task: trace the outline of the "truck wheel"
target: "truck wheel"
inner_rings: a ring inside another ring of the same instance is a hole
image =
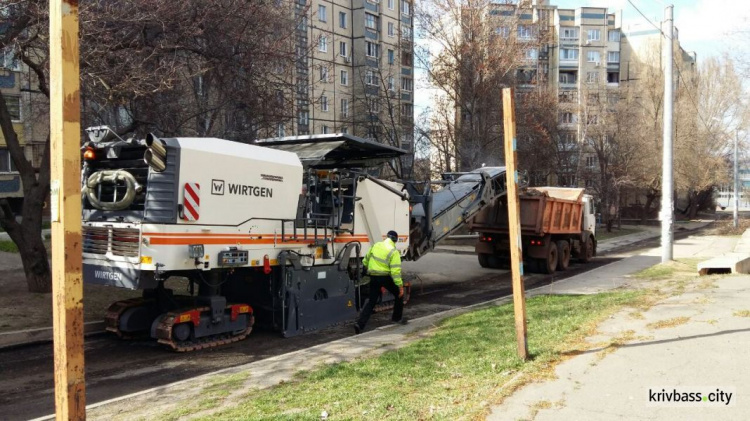
[[[478,259],[479,263],[482,268],[491,268],[490,263],[490,256],[492,255],[485,253],[479,253],[478,255]]]
[[[550,274],[554,273],[557,267],[558,261],[558,251],[555,242],[550,242],[548,251],[546,259],[539,259],[537,262],[538,267],[542,273],[546,274]]]
[[[594,254],[594,245],[593,240],[589,235],[583,245],[583,249],[579,258],[580,262],[584,263],[588,263],[593,258]]]
[[[558,259],[557,270],[564,270],[568,269],[570,262],[571,253],[570,248],[570,243],[566,240],[560,240],[555,244],[557,244],[558,254]]]

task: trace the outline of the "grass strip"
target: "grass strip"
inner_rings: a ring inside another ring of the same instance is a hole
[[[637,304],[643,293],[636,291],[619,291],[610,293],[580,296],[539,296],[529,299],[527,304],[528,330],[528,345],[533,359],[525,364],[517,358],[513,309],[511,304],[487,308],[444,320],[428,338],[418,340],[400,349],[371,358],[331,365],[297,375],[294,380],[269,389],[252,390],[252,383],[246,384],[247,392],[231,402],[225,402],[222,408],[207,415],[202,419],[319,419],[324,410],[330,419],[456,419],[472,419],[486,414],[490,405],[496,403],[522,383],[550,376],[555,363],[576,350],[589,346],[583,340],[593,332],[599,322],[624,306]],[[196,402],[196,408],[206,411],[206,402]],[[514,377],[520,384],[504,387]],[[214,383],[212,389],[221,389],[221,383]]]
[[[5,252],[16,253],[20,252],[19,251],[15,243],[11,241],[7,240],[0,240],[0,251]]]

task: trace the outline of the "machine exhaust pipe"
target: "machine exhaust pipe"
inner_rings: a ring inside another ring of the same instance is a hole
[[[150,132],[146,137],[146,144],[148,148],[144,155],[144,160],[155,172],[161,172],[166,169],[167,153],[166,147],[162,140],[159,139]]]
[[[163,172],[166,168],[166,164],[165,160],[157,155],[152,149],[148,149],[144,155],[144,160],[153,170],[157,172]]]

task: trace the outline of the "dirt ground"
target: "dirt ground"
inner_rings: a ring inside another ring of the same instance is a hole
[[[0,291],[4,292],[0,296],[0,332],[4,332],[52,326],[52,293],[45,294],[29,293],[27,289],[24,273],[17,255],[9,253],[1,253],[0,260]],[[122,299],[140,296],[140,291],[133,291],[117,288],[94,285],[84,285],[84,312],[86,321],[97,321],[103,319],[106,309],[112,302]]]

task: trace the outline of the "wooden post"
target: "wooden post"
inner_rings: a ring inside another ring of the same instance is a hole
[[[85,394],[83,341],[84,325],[83,310],[81,223],[80,169],[80,128],[78,0],[50,0],[50,90],[51,190],[50,205],[52,224],[52,248],[54,356],[55,402],[57,420],[85,420]]]
[[[511,264],[513,297],[517,343],[517,349],[519,357],[524,360],[528,360],[527,328],[526,317],[525,290],[523,280],[523,264],[522,241],[520,221],[520,207],[518,189],[517,151],[514,99],[514,92],[512,88],[503,88],[503,106],[506,179],[509,225],[509,237]]]

